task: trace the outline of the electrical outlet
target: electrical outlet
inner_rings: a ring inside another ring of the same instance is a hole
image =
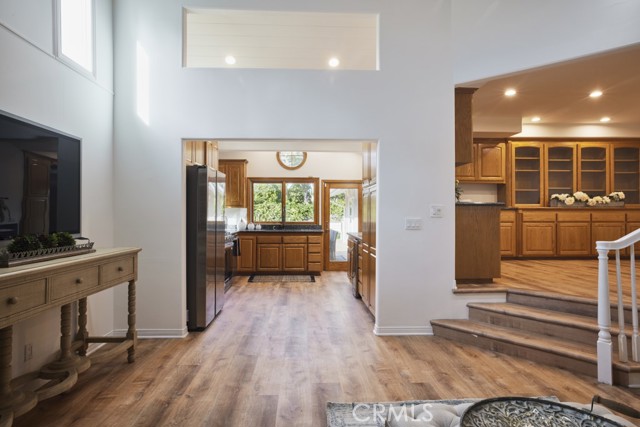
[[[24,345],[24,360],[25,362],[31,360],[33,356],[33,350],[32,345],[31,343]]]
[[[421,230],[422,228],[422,219],[420,218],[405,218],[405,230]]]
[[[430,217],[433,218],[442,218],[443,216],[444,205],[430,205]]]

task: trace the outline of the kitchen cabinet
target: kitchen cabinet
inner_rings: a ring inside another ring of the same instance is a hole
[[[611,188],[615,191],[621,191],[625,193],[625,202],[627,205],[631,204],[636,205],[640,204],[640,146],[637,144],[623,143],[616,143],[610,151],[612,158],[612,168],[613,170]]]
[[[455,166],[473,162],[473,133],[472,110],[472,98],[477,88],[466,88],[460,87],[455,89]]]
[[[210,167],[217,170],[219,166],[218,161],[218,143],[215,141],[205,141],[205,164]]]
[[[256,269],[256,236],[254,236],[238,233],[238,241],[240,254],[238,258],[237,267],[239,273],[254,272]]]
[[[466,182],[482,182],[505,183],[506,177],[506,144],[502,142],[481,142],[473,144],[473,162],[456,167],[456,179]]]
[[[590,246],[591,240],[590,238],[591,230],[590,220],[591,216],[589,212],[581,212],[567,211],[567,212],[557,212],[557,255],[562,256],[583,256],[588,255],[592,252]]]
[[[376,185],[363,188],[362,217],[362,278],[361,293],[363,302],[374,316],[376,304],[375,300],[376,294],[376,259],[377,255],[376,236],[376,215],[377,193]]]
[[[186,140],[183,144],[183,155],[186,165],[207,165],[214,169],[218,169],[218,146],[216,141],[204,140]]]
[[[307,236],[283,236],[283,241],[282,256],[283,260],[282,267],[283,271],[290,272],[304,272],[307,268]]]
[[[501,210],[500,215],[500,252],[502,257],[515,257],[517,254],[517,237],[516,210]]]
[[[608,195],[610,186],[609,181],[608,165],[609,161],[609,144],[599,143],[580,143],[578,147],[578,164],[579,168],[578,175],[578,189],[588,194],[591,197]]]
[[[377,142],[366,142],[362,144],[362,160],[363,158],[362,167],[362,177],[363,185],[372,185],[376,183],[377,177]]]
[[[322,253],[322,233],[286,232],[256,232],[238,232],[238,239],[240,246],[240,255],[238,261],[238,274],[264,273],[321,273],[323,264]]]
[[[593,211],[591,221],[591,230],[590,253],[593,255],[597,255],[595,244],[596,241],[609,241],[616,240],[626,234],[626,216],[624,211],[615,211],[611,212],[599,211]]]
[[[576,159],[576,143],[555,143],[553,144],[545,144],[545,151],[546,167],[545,171],[546,183],[546,194],[545,203],[548,203],[552,194],[572,194],[577,191],[576,184],[577,180]]]
[[[247,191],[246,187],[247,175],[247,160],[243,159],[236,160],[220,159],[218,162],[218,169],[226,175],[226,207],[237,208],[247,208],[247,203],[246,197]]]
[[[521,212],[521,254],[524,256],[554,256],[556,251],[556,223],[555,212]]]
[[[493,278],[500,277],[500,259],[501,255],[500,240],[500,219],[501,205],[488,203],[487,204],[457,203],[455,209],[455,278],[457,283],[492,283]]]
[[[512,204],[515,206],[543,206],[544,202],[541,197],[543,192],[543,144],[535,142],[527,143],[519,143],[511,143],[511,156],[512,160],[511,177],[512,190],[511,195]]]

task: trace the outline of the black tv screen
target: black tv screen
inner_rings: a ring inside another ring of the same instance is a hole
[[[80,140],[57,131],[46,128],[0,111],[0,240],[11,239],[17,235],[34,234],[47,234],[58,232],[80,233],[80,194],[81,190],[80,147]]]

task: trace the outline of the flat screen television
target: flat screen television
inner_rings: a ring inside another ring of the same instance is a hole
[[[67,232],[78,235],[80,231],[81,160],[79,139],[0,111],[0,240],[8,240],[18,235],[33,234],[49,234],[55,232]]]

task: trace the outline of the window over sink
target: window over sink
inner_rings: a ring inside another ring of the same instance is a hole
[[[250,211],[251,221],[255,223],[304,224],[319,224],[318,204],[319,178],[249,178],[250,188]]]

